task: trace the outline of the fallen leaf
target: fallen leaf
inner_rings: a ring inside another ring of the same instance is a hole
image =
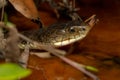
[[[18,11],[26,17],[30,19],[35,19],[39,18],[38,12],[33,0],[9,0],[9,1],[17,11]]]

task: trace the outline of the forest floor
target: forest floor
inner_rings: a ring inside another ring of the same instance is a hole
[[[99,21],[97,25],[95,25],[88,35],[82,40],[77,42],[76,47],[72,54],[67,55],[66,57],[70,58],[70,59],[75,61],[86,65],[90,65],[94,66],[99,69],[99,72],[94,74],[96,75],[102,80],[120,80],[120,55],[120,2],[119,0],[113,1],[115,0],[112,0],[108,3],[106,2],[110,0],[106,0],[103,4],[91,5],[89,4],[85,5],[78,4],[80,3],[79,0],[78,1],[77,6],[80,7],[80,11],[78,12],[81,17],[87,18],[94,14],[96,14]],[[54,56],[52,58],[44,59],[40,58],[36,56],[30,55],[29,61],[28,68],[32,69],[32,74],[28,77],[21,80],[92,80],[92,79],[88,77],[81,72],[72,67],[64,62],[58,58]],[[16,12],[9,16],[9,20],[17,25],[17,26],[19,30],[28,29],[38,29],[38,26],[34,23],[32,22],[16,11]],[[48,26],[58,21],[56,17],[54,16],[54,12],[48,8],[47,9],[46,5],[41,5],[39,8],[39,14],[41,18],[41,19],[45,26]],[[69,46],[67,46],[63,48],[69,48]]]

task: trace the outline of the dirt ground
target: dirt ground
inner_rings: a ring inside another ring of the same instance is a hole
[[[86,65],[90,65],[94,66],[99,69],[99,72],[97,73],[93,73],[95,74],[102,80],[120,80],[120,55],[120,1],[118,0],[90,0],[90,2],[87,0],[76,0],[78,8],[79,6],[80,8],[79,15],[84,19],[88,18],[89,17],[94,14],[96,14],[99,21],[97,25],[95,25],[88,35],[83,40],[76,42],[78,43],[74,46],[77,46],[73,52],[73,53],[66,56],[67,57],[75,61]],[[63,62],[63,61],[56,57],[54,57],[47,59],[42,59],[38,57],[31,55],[29,59],[29,63],[28,68],[32,69],[32,74],[26,78],[21,80],[92,80],[92,79],[88,77],[81,72],[77,70],[69,65]],[[19,13],[16,10],[15,13],[9,16],[9,20],[16,24],[19,30],[26,29],[36,29],[39,27],[28,19],[27,19]],[[44,25],[47,26],[54,23],[58,21],[56,17],[54,16],[54,12],[45,5],[47,4],[43,4],[39,6],[39,14]],[[66,48],[70,47],[68,46],[64,47]]]

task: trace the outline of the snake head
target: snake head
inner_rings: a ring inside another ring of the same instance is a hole
[[[92,28],[98,21],[98,18],[97,20],[95,15],[92,16],[86,20],[85,21],[77,20],[71,21],[61,25],[61,27],[59,24],[59,28],[58,26],[55,32],[52,36],[54,35],[55,36],[56,34],[56,38],[54,38],[55,42],[54,40],[54,45],[59,46],[63,46],[67,45],[71,43],[73,43],[77,41],[82,40],[85,36],[86,38],[86,36],[88,33]]]
[[[98,21],[99,21],[96,17],[96,15],[92,15],[92,16],[84,21],[78,20],[73,21],[72,25],[69,27],[68,28],[68,33],[72,35],[73,34],[77,35],[77,34],[81,35],[79,34],[83,35],[87,35],[87,34]]]
[[[78,22],[79,24],[78,25],[74,25],[69,28],[69,30],[70,28],[69,33],[73,33],[71,34],[75,33],[76,36],[77,34],[86,36],[88,33],[97,22],[99,21],[96,17],[96,15],[92,15],[92,16],[84,21],[78,20],[77,24]]]

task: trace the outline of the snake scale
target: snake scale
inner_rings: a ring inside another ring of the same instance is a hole
[[[55,24],[45,28],[42,28],[38,30],[35,30],[25,31],[21,33],[23,34],[29,38],[33,40],[41,43],[47,45],[52,45],[56,47],[59,47],[67,45],[83,39],[88,33],[91,29],[92,27],[91,25],[83,21],[79,20],[73,20],[75,21],[70,21],[62,23]],[[90,21],[93,23],[96,23],[96,20],[94,16]]]

